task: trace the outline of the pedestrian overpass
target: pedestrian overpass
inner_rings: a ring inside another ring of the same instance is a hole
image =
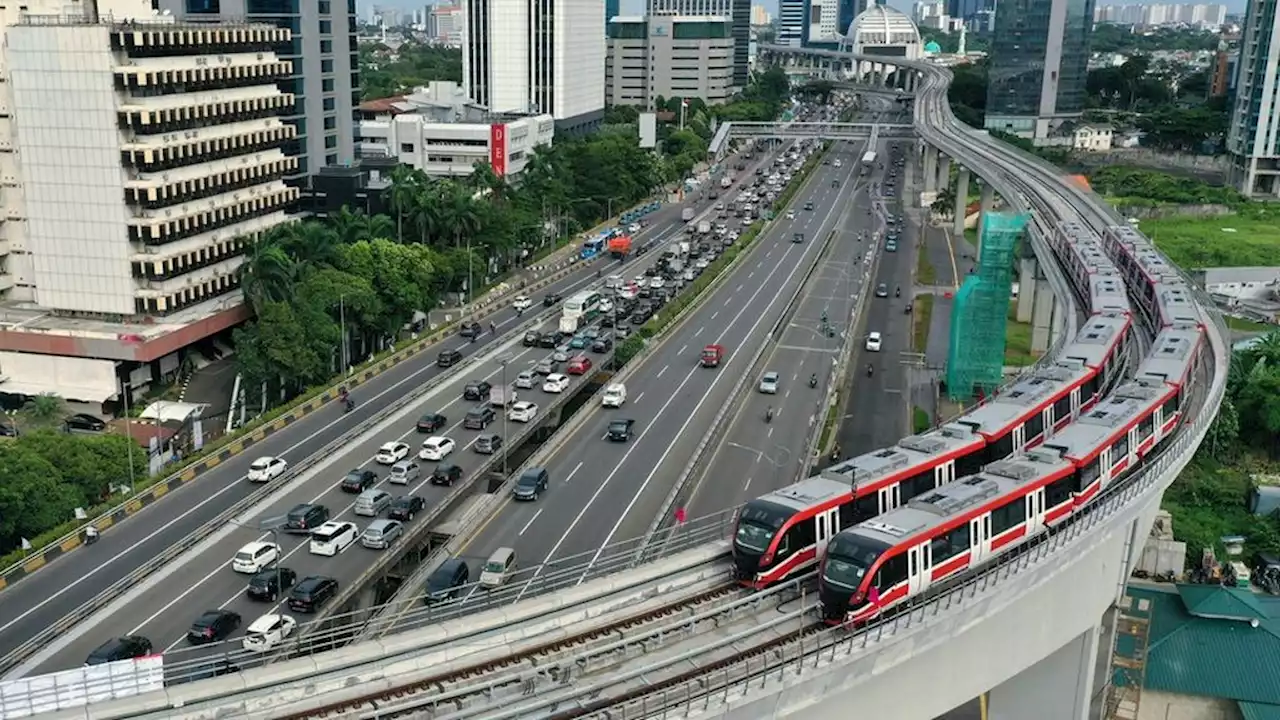
[[[881,138],[914,138],[914,128],[913,124],[891,123],[822,122],[726,122],[721,125],[708,147],[708,153],[718,160],[724,155],[728,148],[730,140],[747,139],[815,139],[837,141],[864,140],[875,135]]]

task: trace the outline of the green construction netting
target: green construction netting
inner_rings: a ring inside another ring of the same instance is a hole
[[[1001,385],[1006,344],[1006,329],[1013,278],[1013,268],[1020,239],[1029,219],[1025,214],[987,213],[983,216],[977,269],[965,281],[955,296],[952,308],[949,351],[946,372],[947,393],[953,401],[968,403],[993,391]]]

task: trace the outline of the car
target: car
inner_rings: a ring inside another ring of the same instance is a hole
[[[575,357],[568,363],[567,370],[568,374],[573,375],[582,375],[590,371],[593,365],[591,359],[585,355],[580,355]]]
[[[548,489],[549,479],[549,474],[546,469],[538,467],[530,467],[523,472],[512,489],[512,497],[517,500],[537,500],[543,492]]]
[[[613,342],[611,338],[604,336],[596,339],[592,344],[591,351],[600,354],[606,353],[612,350],[613,346]]]
[[[887,240],[885,244],[885,248],[886,252],[897,252],[897,242],[892,240]]]
[[[535,364],[533,371],[536,375],[547,376],[554,374],[558,368],[559,364],[555,361],[550,359],[545,359]]]
[[[309,544],[309,550],[310,554],[332,557],[338,555],[357,540],[359,533],[357,526],[353,523],[348,521],[331,521],[324,524],[312,532]]]
[[[267,482],[283,474],[287,468],[288,464],[283,458],[265,456],[257,459],[252,462],[246,478],[252,482]]]
[[[889,294],[886,283],[881,283],[877,285],[875,292],[876,297],[883,298],[887,298]]]
[[[461,480],[464,474],[462,468],[452,463],[439,463],[433,470],[429,480],[431,484],[450,486]]]
[[[483,430],[496,419],[496,412],[490,405],[483,405],[471,408],[464,418],[463,425],[464,429]]]
[[[627,418],[621,418],[610,421],[608,426],[606,436],[608,440],[616,442],[627,442],[632,436],[632,432],[635,420]]]
[[[568,345],[563,345],[556,348],[552,354],[551,358],[554,362],[559,363],[567,362],[571,354]]]
[[[794,220],[796,216],[795,210],[788,210],[786,214],[786,219],[790,220]]]
[[[94,416],[84,413],[76,413],[64,419],[64,428],[68,431],[99,432],[106,430],[106,422]]]
[[[425,500],[419,496],[413,495],[399,496],[393,503],[388,515],[389,518],[405,522],[413,520],[417,513],[421,512],[425,507]]]
[[[285,531],[292,533],[308,533],[314,528],[319,526],[328,521],[331,513],[326,506],[312,503],[301,503],[292,507],[286,515]]]
[[[521,389],[534,389],[536,381],[536,373],[532,370],[522,370],[517,376],[514,383],[516,388]]]
[[[550,393],[558,393],[562,392],[570,386],[570,378],[565,375],[557,373],[553,373],[548,375],[542,387],[542,391]]]
[[[377,475],[368,469],[356,469],[349,472],[344,478],[341,483],[340,488],[343,492],[350,493],[360,493],[374,486],[377,481]]]
[[[516,566],[516,554],[513,548],[503,547],[495,551],[483,566],[479,581],[482,586],[490,589],[498,587],[504,584],[515,570]]]
[[[535,330],[530,330],[525,333],[522,340],[522,345],[525,347],[536,347],[542,337],[541,333]]]
[[[554,349],[558,343],[558,339],[555,333],[542,333],[539,338],[538,347],[544,349]]]
[[[508,411],[508,417],[511,421],[525,423],[533,421],[537,416],[539,409],[537,405],[531,402],[523,401],[514,404]]]
[[[330,577],[324,576],[308,576],[294,586],[289,597],[288,604],[291,609],[297,612],[311,613],[317,610],[336,595],[339,588],[338,581]]]
[[[778,393],[779,375],[776,371],[768,371],[762,376],[758,386],[759,392],[766,394],[774,394]]]
[[[446,426],[448,422],[446,416],[440,413],[426,413],[419,418],[416,424],[416,428],[419,433],[425,433],[434,432]]]
[[[269,566],[280,559],[281,552],[279,546],[273,543],[259,541],[255,541],[246,544],[236,553],[232,560],[232,570],[241,573],[254,574]]]
[[[242,647],[247,651],[260,653],[269,652],[282,644],[296,630],[297,622],[292,616],[283,614],[269,613],[258,618],[247,628],[245,636],[242,641]]]
[[[246,588],[246,593],[250,599],[274,602],[283,590],[292,586],[296,580],[296,572],[290,568],[277,566],[261,570],[250,578]]]
[[[220,610],[207,610],[193,622],[187,633],[187,639],[190,644],[204,644],[223,641],[241,625],[241,616],[233,611],[222,609]]]
[[[791,242],[799,244],[805,242],[805,234],[800,232],[793,234]]]
[[[557,293],[548,293],[543,297],[542,303],[544,307],[551,307],[560,302],[561,296]]]
[[[463,392],[463,399],[470,401],[479,401],[487,398],[492,388],[491,384],[488,381],[482,380],[467,382]]]
[[[383,465],[392,465],[408,457],[411,450],[410,446],[406,443],[398,441],[383,444],[375,457],[375,461]]]
[[[392,519],[378,519],[370,523],[360,537],[360,542],[363,547],[371,549],[388,549],[403,533],[403,526],[399,521]]]
[[[866,351],[876,352],[880,351],[882,343],[882,337],[880,332],[875,332],[873,331],[868,334],[865,345]]]
[[[405,459],[398,462],[393,465],[387,479],[390,484],[406,485],[420,477],[421,469],[418,463],[412,460]]]
[[[513,308],[518,311],[526,310],[532,306],[532,301],[528,296],[520,295],[513,300]]]
[[[580,350],[585,348],[588,343],[588,339],[582,335],[576,335],[570,341],[568,347],[574,350]]]
[[[482,332],[481,326],[478,322],[472,321],[464,321],[460,323],[459,330],[459,335],[468,338],[474,338],[479,336]]]
[[[143,657],[152,653],[152,642],[144,636],[132,635],[114,638],[104,643],[89,654],[84,665],[97,665],[124,660]]]
[[[612,383],[605,388],[602,394],[601,399],[602,407],[609,408],[616,408],[620,407],[625,403],[627,395],[624,383]]]
[[[469,582],[469,568],[464,560],[457,558],[448,558],[429,576],[423,590],[425,604],[434,605],[454,600],[459,590]]]
[[[477,437],[472,447],[473,451],[479,454],[493,454],[500,450],[503,444],[503,440],[501,436],[496,434],[485,434]]]
[[[806,201],[804,205],[804,210],[808,211],[812,211],[814,209],[814,205],[812,201]]]
[[[456,443],[453,439],[445,436],[432,436],[425,440],[419,453],[419,458],[423,460],[434,461],[438,461],[442,460],[454,451]]]

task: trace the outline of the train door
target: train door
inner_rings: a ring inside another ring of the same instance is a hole
[[[970,563],[971,567],[985,560],[991,551],[991,519],[989,513],[970,521],[970,534],[971,556]]]
[[[1044,487],[1040,487],[1027,496],[1025,505],[1026,511],[1026,535],[1031,536],[1041,531],[1045,525],[1046,504]]]
[[[1108,487],[1112,476],[1112,447],[1107,447],[1102,450],[1098,457],[1099,470],[1100,476],[1100,489],[1104,489]]]
[[[1025,423],[1021,423],[1014,428],[1012,433],[1013,451],[1016,452],[1020,450],[1025,446],[1026,440],[1026,430]]]
[[[820,559],[823,555],[827,542],[840,530],[838,514],[839,507],[822,512],[815,516],[816,532],[815,530],[816,557]]]
[[[910,595],[914,596],[928,587],[931,579],[931,543],[926,542],[909,549],[907,554],[908,566],[908,589]]]
[[[899,506],[901,501],[901,496],[900,485],[896,484],[882,488],[878,491],[879,495],[880,513],[882,514]]]
[[[935,467],[935,487],[940,487],[954,481],[955,479],[955,465],[954,460],[949,460]]]
[[[1081,409],[1081,391],[1080,387],[1076,387],[1069,392],[1070,404],[1070,411],[1073,418],[1079,416]],[[1061,420],[1063,418],[1057,418],[1057,420]]]

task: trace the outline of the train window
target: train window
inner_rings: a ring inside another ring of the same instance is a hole
[[[903,503],[934,488],[936,484],[934,471],[931,469],[927,471],[917,474],[906,479],[901,482],[901,499]]]
[[[1061,420],[1070,416],[1071,412],[1071,407],[1070,394],[1057,400],[1053,405],[1055,422]]]
[[[1001,507],[997,508],[991,512],[991,533],[993,537],[1024,522],[1026,510],[1026,502],[1025,497],[1018,497]]]
[[[979,452],[957,457],[955,461],[956,477],[964,477],[979,472],[983,466],[982,453]]]
[[[1044,427],[1043,413],[1039,412],[1029,418],[1026,423],[1025,437],[1028,442],[1036,439],[1042,434]]]
[[[932,566],[936,567],[943,562],[969,549],[970,539],[969,526],[967,522],[946,535],[934,539],[931,543]]]
[[[1179,395],[1176,394],[1165,402],[1162,407],[1165,420],[1172,418],[1177,411]]]
[[[1013,438],[1012,433],[1008,433],[989,446],[988,453],[991,461],[994,461],[1005,458],[1013,452]]]
[[[1112,460],[1113,465],[1118,463],[1128,455],[1128,434],[1123,436],[1113,445]]]
[[[803,548],[811,546],[816,542],[815,528],[816,518],[811,518],[806,520],[799,522],[788,531],[787,535],[795,540],[795,546],[798,548]]]
[[[1138,428],[1139,432],[1137,440],[1140,443],[1150,438],[1152,434],[1154,422],[1153,415],[1145,415],[1140,421]]]
[[[897,554],[886,559],[877,575],[877,586],[883,591],[907,579],[907,562],[905,554]]]
[[[1072,498],[1072,490],[1073,476],[1068,476],[1050,484],[1045,488],[1046,507],[1055,507]]]
[[[1096,394],[1098,387],[1098,375],[1093,375],[1086,382],[1082,384],[1080,391],[1080,395],[1082,402],[1087,399],[1092,397]],[[1055,420],[1061,419],[1055,413]],[[1107,366],[1108,372],[1111,366],[1109,363]]]
[[[1099,460],[1096,458],[1087,464],[1083,470],[1075,475],[1078,479],[1074,491],[1081,492],[1100,477]]]
[[[879,499],[879,493],[872,492],[857,499],[854,504],[855,512],[855,524],[874,517],[880,514]]]

